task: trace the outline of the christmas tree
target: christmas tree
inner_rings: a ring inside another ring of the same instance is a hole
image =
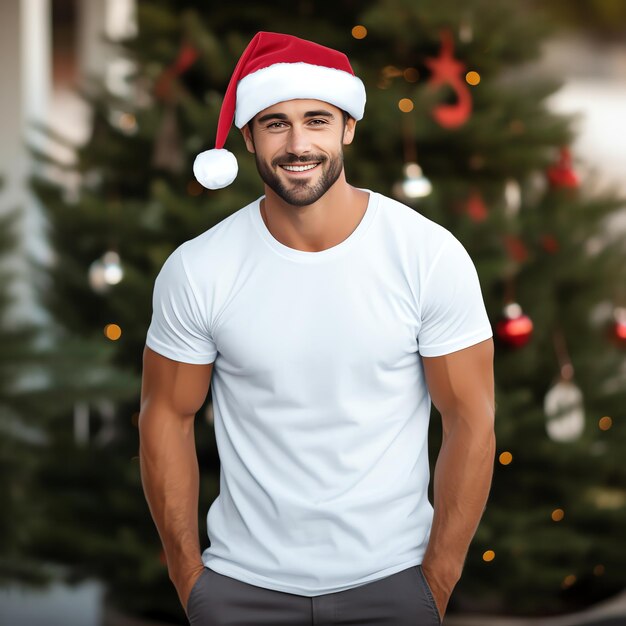
[[[48,568],[39,549],[43,544],[41,537],[50,535],[47,502],[57,498],[67,485],[55,485],[52,477],[55,468],[59,466],[58,449],[55,442],[58,437],[71,440],[71,450],[75,448],[71,416],[66,415],[73,409],[75,402],[94,397],[127,397],[136,390],[136,381],[112,369],[110,363],[114,352],[100,341],[85,341],[70,335],[64,329],[53,324],[46,326],[26,319],[17,310],[13,288],[19,277],[17,271],[11,268],[11,261],[18,253],[18,223],[23,218],[21,206],[3,209],[0,219],[0,446],[0,465],[3,477],[0,496],[3,511],[0,547],[0,581],[6,582],[18,580],[27,585],[45,585],[54,579],[56,568]],[[36,260],[27,258],[27,265],[35,282],[41,286],[46,285],[46,272]],[[76,466],[65,465],[70,473],[76,471]],[[49,487],[56,489],[51,499]],[[62,465],[70,460],[62,457]],[[91,367],[85,368],[88,359]]]
[[[16,252],[16,224],[20,216],[18,209],[7,210],[3,207],[0,223],[0,439],[0,466],[3,478],[0,487],[0,503],[5,514],[0,523],[0,581],[5,582],[18,578],[30,579],[36,573],[36,567],[24,560],[25,540],[29,534],[36,509],[32,504],[30,497],[38,451],[38,432],[33,429],[33,420],[29,418],[33,409],[41,408],[33,406],[30,396],[21,389],[24,373],[35,366],[34,347],[37,330],[30,324],[22,324],[16,329],[12,308],[15,303],[11,290],[16,278],[16,272],[9,268],[9,260]]]
[[[263,187],[238,131],[230,132],[227,148],[237,155],[240,169],[236,184],[219,191],[205,191],[192,177],[192,162],[198,152],[212,147],[221,101],[232,71],[247,43],[258,30],[286,32],[345,51],[368,90],[366,110],[353,143],[345,148],[346,177],[351,184],[394,196],[451,231],[465,246],[476,265],[495,337],[497,459],[489,502],[448,609],[536,615],[573,610],[609,596],[624,587],[622,530],[626,525],[626,472],[619,459],[625,442],[624,321],[620,316],[626,302],[623,246],[603,237],[603,218],[624,203],[612,193],[589,198],[578,180],[568,147],[573,137],[572,120],[551,114],[543,101],[560,86],[558,78],[540,81],[519,69],[538,57],[540,44],[554,28],[545,16],[527,12],[522,3],[492,3],[485,0],[386,0],[334,3],[332,12],[311,2],[275,2],[271,11],[253,1],[207,10],[204,2],[162,0],[138,3],[138,34],[119,45],[135,65],[129,97],[113,94],[97,79],[85,85],[82,92],[93,108],[93,128],[88,142],[76,149],[76,170],[82,177],[78,193],[68,196],[60,186],[40,178],[32,182],[51,219],[51,239],[58,256],[46,302],[58,323],[80,339],[111,343],[117,364],[139,375],[155,276],[176,246],[208,229],[261,194]],[[96,575],[106,582],[111,601],[128,611],[184,624],[184,616],[164,566],[159,540],[142,494],[136,462],[138,398],[113,405],[116,437],[100,445],[77,449],[66,435],[62,458],[78,463],[82,474],[50,457],[48,471],[58,485],[69,482],[73,489],[49,504],[50,514],[64,524],[48,536],[46,557],[75,565],[76,575]],[[209,396],[195,424],[201,475],[200,511],[201,547],[209,543],[203,530],[206,511],[218,492],[219,476]],[[433,408],[430,457],[433,469],[441,439],[440,419]],[[82,367],[91,369],[91,356],[87,354]]]

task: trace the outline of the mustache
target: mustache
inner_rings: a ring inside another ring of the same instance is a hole
[[[318,162],[323,163],[326,159],[326,157],[320,155],[320,156],[311,155],[299,157],[293,155],[280,158],[272,160],[272,166],[276,167],[280,165],[291,165],[301,163],[305,163]]]

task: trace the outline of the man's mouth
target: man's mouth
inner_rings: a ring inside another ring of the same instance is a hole
[[[318,166],[321,163],[317,162],[317,163],[306,164],[302,165],[280,165],[280,167],[290,172],[302,172],[311,170]]]

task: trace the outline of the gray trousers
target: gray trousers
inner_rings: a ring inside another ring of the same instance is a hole
[[[268,589],[249,584],[206,568],[192,588],[187,605],[187,614],[192,626],[438,626],[442,624],[433,596],[419,564],[381,579],[347,590],[310,597]]]

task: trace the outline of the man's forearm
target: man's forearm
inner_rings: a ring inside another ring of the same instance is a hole
[[[466,424],[478,424],[481,420],[458,420],[445,437],[436,463],[434,479],[434,514],[429,541],[422,566],[436,578],[439,584],[450,592],[460,577],[467,551],[484,511],[491,485],[495,451],[495,436],[492,429],[486,426],[469,428]]]
[[[140,437],[140,460],[141,478],[145,496],[164,548],[170,577],[182,576],[184,572],[189,572],[201,565],[197,515],[198,508],[199,474],[194,435],[193,416],[183,420],[178,416],[148,415],[141,415],[139,423]]]

